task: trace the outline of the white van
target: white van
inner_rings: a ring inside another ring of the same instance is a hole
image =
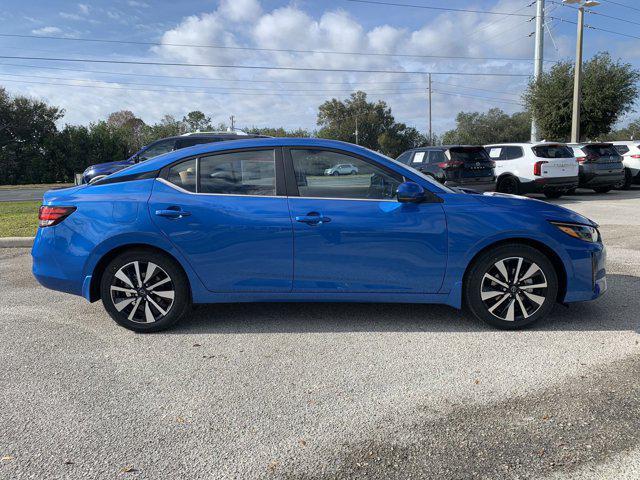
[[[490,158],[495,161],[495,173],[497,178],[496,191],[513,194],[544,193],[547,198],[558,198],[568,191],[577,188],[579,180],[579,166],[572,150],[564,144],[552,143],[509,143],[485,146]]]
[[[623,189],[629,189],[632,183],[640,183],[640,140],[630,140],[628,141],[614,141],[608,143],[612,143],[618,152],[623,158],[623,162],[625,169],[625,180],[622,186]]]

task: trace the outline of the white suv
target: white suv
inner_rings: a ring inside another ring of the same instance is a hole
[[[633,141],[614,141],[608,143],[612,143],[618,152],[623,158],[623,162],[625,169],[625,179],[622,188],[629,189],[632,183],[640,183],[640,140],[635,140]]]
[[[504,193],[517,194],[534,193],[544,193],[547,198],[558,198],[568,191],[577,188],[579,179],[579,166],[572,150],[563,144],[549,143],[509,143],[484,146],[490,157],[495,163],[495,173],[497,178],[496,191]]]

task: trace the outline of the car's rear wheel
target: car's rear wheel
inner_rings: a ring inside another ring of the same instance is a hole
[[[464,294],[467,306],[476,317],[495,327],[503,329],[517,329],[527,326],[544,317],[550,312],[557,298],[558,288],[558,278],[554,267],[546,255],[535,248],[525,245],[514,244],[500,246],[486,251],[474,262],[466,278]]]
[[[142,249],[136,249],[124,253],[113,259],[104,271],[101,281],[101,296],[104,307],[112,318],[120,325],[128,329],[139,332],[153,332],[165,329],[176,323],[188,309],[190,302],[190,297],[187,278],[180,266],[172,259],[164,254]]]
[[[499,180],[497,187],[497,192],[516,195],[520,194],[520,186],[519,182],[516,178],[511,176],[507,176]]]
[[[609,186],[605,187],[595,187],[593,190],[597,193],[607,193],[612,190],[613,187]]]

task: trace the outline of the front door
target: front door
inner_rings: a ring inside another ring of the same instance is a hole
[[[214,154],[184,161],[165,170],[154,186],[149,203],[150,214],[156,224],[187,259],[208,290],[215,292],[290,292],[292,287],[293,251],[292,225],[287,200],[277,181],[282,172],[280,150],[263,149]]]
[[[356,158],[340,151],[292,148],[285,157],[294,172],[289,177],[297,186],[289,200],[294,232],[294,292],[342,292],[437,293],[441,287],[446,266],[447,242],[445,215],[441,203],[402,204],[396,200],[395,191],[403,180],[402,176],[363,158]],[[331,167],[348,162],[357,168],[357,174],[346,176],[333,176],[325,174]]]

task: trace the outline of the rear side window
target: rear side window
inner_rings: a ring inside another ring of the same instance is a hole
[[[550,159],[559,158],[571,158],[575,156],[571,149],[564,145],[544,145],[540,146],[531,147],[536,157],[541,158],[546,158]]]
[[[440,150],[432,150],[434,151],[429,151],[428,162],[431,164],[441,163],[447,161],[444,151]]]
[[[629,147],[625,145],[616,145],[615,148],[617,152],[621,155],[623,155],[629,152]]]
[[[485,161],[490,159],[485,149],[481,147],[473,148],[457,147],[449,149],[449,154],[452,160],[467,162]]]
[[[195,193],[196,191],[196,159],[192,159],[180,163],[171,167],[168,172],[167,180],[177,186],[185,190]]]
[[[510,160],[515,159],[522,158],[524,154],[522,147],[512,146],[505,146],[503,147],[490,147],[488,150],[489,157],[494,160]]]
[[[599,144],[595,145],[587,145],[583,147],[583,151],[584,151],[588,154],[595,155],[600,157],[609,156],[615,156],[619,155],[618,151],[612,145],[608,144]]]
[[[199,170],[200,182],[198,193],[272,196],[276,195],[276,179],[275,154],[273,149],[265,150],[246,151],[215,155],[200,158]]]

